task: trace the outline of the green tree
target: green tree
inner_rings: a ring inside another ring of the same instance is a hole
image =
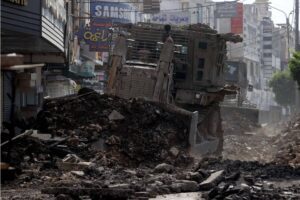
[[[294,53],[292,59],[290,59],[289,64],[289,68],[292,76],[295,81],[297,81],[297,82],[300,87],[300,51],[298,51]]]
[[[295,84],[293,79],[289,70],[284,71],[276,72],[272,77],[272,78],[269,83],[270,87],[272,88],[275,95],[275,98],[276,102],[282,106],[287,106],[294,105],[295,103]]]

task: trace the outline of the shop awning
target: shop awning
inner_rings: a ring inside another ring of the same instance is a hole
[[[8,70],[12,71],[17,70],[29,69],[33,68],[42,67],[46,64],[23,64],[21,65],[15,65],[2,67],[1,70]]]

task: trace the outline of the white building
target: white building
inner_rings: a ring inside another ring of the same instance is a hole
[[[206,24],[213,28],[217,27],[214,15],[215,5],[214,1],[208,0],[161,0],[160,7],[160,13],[153,14],[149,14],[145,15],[144,20],[149,22],[158,23],[178,25],[183,25],[201,23]]]

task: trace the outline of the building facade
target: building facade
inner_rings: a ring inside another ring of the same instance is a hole
[[[66,62],[68,45],[66,43],[66,33],[68,4],[63,0],[59,0],[51,1],[47,0],[33,1],[26,0],[22,1],[16,1],[6,0],[1,2],[1,57],[6,60],[1,63],[2,68],[1,73],[1,84],[3,93],[1,97],[2,111],[2,120],[9,121],[16,110],[23,112],[26,115],[35,115],[42,102],[44,97],[48,96],[47,91],[48,77],[53,76],[53,70],[62,72],[67,70]],[[12,62],[18,57],[19,62]],[[56,87],[58,91],[62,88]]]
[[[214,14],[215,8],[215,3],[210,0],[162,0],[160,3],[160,12],[151,14],[143,14],[143,21],[161,24],[182,25],[201,23],[208,25],[212,28],[216,28],[216,22]]]

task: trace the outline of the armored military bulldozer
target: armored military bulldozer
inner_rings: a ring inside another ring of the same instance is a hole
[[[109,76],[107,88],[108,93],[127,99],[132,98],[143,98],[160,104],[168,110],[177,114],[183,118],[189,126],[189,142],[191,149],[191,153],[195,155],[218,154],[222,153],[223,143],[223,135],[219,103],[222,101],[225,95],[235,93],[235,88],[225,87],[224,76],[224,65],[226,58],[226,42],[242,42],[241,38],[232,34],[219,34],[214,30],[207,26],[202,24],[198,24],[181,27],[175,27],[167,25],[142,23],[135,25],[124,26],[115,40],[109,63]]]

